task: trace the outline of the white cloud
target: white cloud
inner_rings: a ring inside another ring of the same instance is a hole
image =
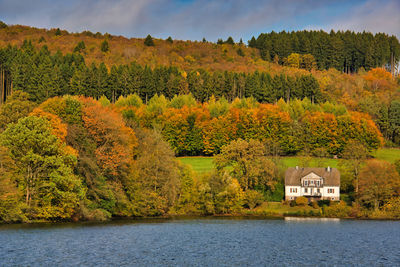
[[[374,32],[380,31],[400,35],[400,4],[399,0],[375,1],[369,0],[356,7],[348,14],[333,16],[330,7],[343,5],[347,0],[339,0],[334,2],[329,0],[197,0],[190,1],[150,0],[71,0],[67,1],[55,0],[0,0],[0,18],[10,24],[24,24],[39,27],[53,28],[58,27],[73,31],[89,30],[95,32],[108,32],[112,34],[119,34],[129,37],[143,37],[150,33],[157,37],[165,38],[169,35],[178,39],[200,39],[204,37],[215,42],[217,38],[225,38],[231,35],[236,40],[240,37],[248,37],[255,34],[272,30],[289,29],[300,29],[306,25],[305,21],[315,19],[319,21],[316,25],[307,28],[340,29],[349,29],[359,31],[366,30]],[[345,8],[338,8],[341,12],[345,12]],[[326,13],[330,15],[326,16],[320,15]]]
[[[400,1],[396,0],[383,1],[375,0],[370,0],[365,3],[355,8],[348,13],[341,16],[331,23],[327,28],[332,28],[337,30],[369,31],[374,33],[383,32],[400,37]]]

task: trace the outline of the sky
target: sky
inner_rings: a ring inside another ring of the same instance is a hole
[[[400,40],[400,0],[249,0],[98,0],[0,0],[0,20],[8,24],[19,24],[42,28],[58,28],[65,29],[71,32],[80,32],[85,30],[129,37],[144,37],[150,34],[154,37],[166,39],[170,35],[173,39],[188,40],[201,40],[203,37],[214,42],[219,38],[225,39],[231,35],[237,42],[241,37],[245,42],[253,36],[257,37],[260,33],[298,30],[344,30],[382,32],[397,36]]]

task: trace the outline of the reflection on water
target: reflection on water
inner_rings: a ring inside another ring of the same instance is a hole
[[[301,218],[291,218],[283,220],[223,218],[200,218],[115,221],[110,223],[92,223],[25,225],[0,225],[0,266],[160,266],[333,266],[347,266],[351,265],[368,266],[374,265],[383,266],[400,266],[400,221],[366,221]]]
[[[340,222],[340,219],[338,218],[326,218],[308,217],[285,217],[284,220],[288,222],[327,222],[331,223],[332,222]]]

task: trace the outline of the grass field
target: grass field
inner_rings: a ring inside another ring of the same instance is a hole
[[[214,167],[213,162],[213,157],[179,157],[178,159],[182,162],[186,164],[191,165],[194,171],[201,173],[211,171],[213,168]]]
[[[396,148],[383,148],[378,150],[377,150],[375,154],[374,155],[376,158],[387,161],[393,163],[397,160],[400,159],[400,149]]]
[[[201,173],[207,172],[212,170],[214,166],[213,163],[213,157],[179,157],[178,159],[182,162],[186,164],[191,165],[194,171]],[[392,163],[398,159],[400,159],[400,149],[388,148],[384,148],[379,150],[373,155],[378,159],[387,161]],[[336,159],[327,158],[323,159],[312,158],[310,165],[313,166],[326,166],[337,167],[340,160]],[[301,166],[301,157],[282,157],[283,163],[286,167],[290,167]]]

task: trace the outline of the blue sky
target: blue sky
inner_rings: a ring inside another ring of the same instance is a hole
[[[73,32],[80,32],[84,30],[121,35],[128,37],[144,37],[148,34],[158,38],[166,38],[171,35],[174,39],[191,40],[200,40],[204,37],[208,40],[213,41],[231,36],[236,40],[243,38],[244,42],[262,32],[279,31],[284,30],[288,31],[305,29],[344,30],[383,32],[400,37],[400,0],[335,0],[227,0],[223,1],[201,0],[117,0],[110,1],[102,0],[0,0],[0,19],[8,24],[20,24],[43,28],[61,28]]]

